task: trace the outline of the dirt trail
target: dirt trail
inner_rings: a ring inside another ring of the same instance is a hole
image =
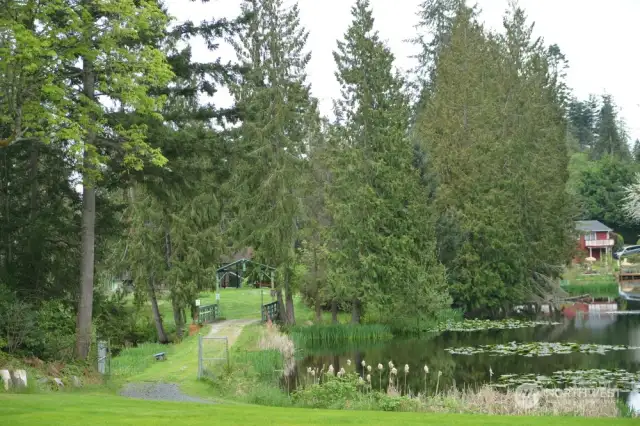
[[[230,348],[233,345],[241,333],[242,329],[246,326],[259,322],[259,320],[253,319],[236,319],[234,320],[226,320],[218,323],[214,323],[206,337],[228,337],[228,342]]]

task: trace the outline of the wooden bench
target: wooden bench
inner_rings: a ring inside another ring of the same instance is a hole
[[[156,360],[157,361],[163,360],[162,361],[166,360],[166,356],[165,352],[161,352],[153,355]]]

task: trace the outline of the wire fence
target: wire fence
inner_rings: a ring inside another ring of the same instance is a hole
[[[215,377],[215,369],[221,365],[229,367],[229,345],[227,337],[209,337],[199,336],[198,349],[198,379],[206,377]]]

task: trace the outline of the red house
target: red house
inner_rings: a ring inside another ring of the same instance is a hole
[[[576,229],[579,233],[578,248],[589,256],[599,260],[605,255],[611,255],[615,241],[613,237],[613,230],[597,220],[576,221]]]

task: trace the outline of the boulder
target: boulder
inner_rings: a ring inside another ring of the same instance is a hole
[[[72,376],[72,385],[77,388],[82,387],[82,385],[81,381],[76,375]]]
[[[5,390],[8,391],[12,384],[11,376],[8,370],[4,369],[6,370],[0,370],[0,378],[2,379],[3,385]]]
[[[12,381],[14,386],[18,388],[23,388],[27,387],[27,375],[26,370],[21,369],[19,370],[14,370],[12,374]]]
[[[64,384],[61,379],[56,377],[57,378],[53,378],[54,383],[56,384],[58,388],[64,388]]]

